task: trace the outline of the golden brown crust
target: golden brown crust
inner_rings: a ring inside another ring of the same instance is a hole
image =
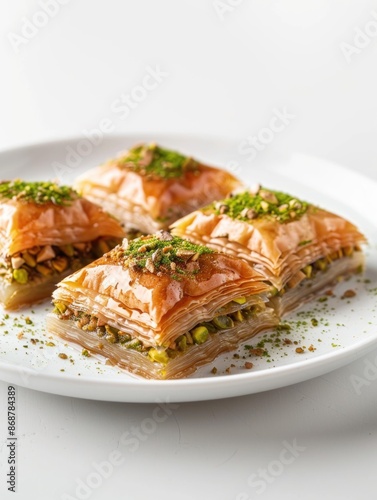
[[[123,266],[116,256],[119,252],[119,247],[93,263],[80,270],[62,281],[54,295],[55,300],[63,299],[65,301],[71,297],[74,301],[77,295],[86,295],[111,308],[110,300],[116,303],[116,310],[120,308],[129,311],[136,310],[140,313],[148,315],[147,324],[151,320],[157,324],[165,316],[164,320],[168,321],[167,317],[172,310],[176,315],[178,310],[185,311],[192,302],[204,303],[212,293],[221,294],[221,290],[233,287],[239,290],[238,294],[264,293],[268,288],[263,282],[263,277],[243,261],[224,254],[215,253],[202,255],[197,259],[198,271],[193,275],[182,275],[179,280],[174,278],[172,273],[152,273],[145,269],[137,269]],[[238,293],[233,290],[233,296]]]
[[[234,219],[225,214],[219,214],[211,210],[198,210],[174,223],[172,227],[172,234],[186,238],[196,243],[205,244],[216,250],[239,256],[257,266],[259,270],[279,288],[280,288],[300,270],[308,264],[341,248],[358,246],[366,242],[365,238],[354,225],[342,217],[325,210],[311,206],[305,214],[297,220],[282,223],[276,220],[265,218],[259,218],[249,221]]]
[[[81,197],[74,200],[68,205],[62,206],[51,203],[45,204],[38,204],[11,199],[3,201],[0,205],[0,252],[3,256],[12,254],[35,246],[54,245],[60,246],[74,243],[91,241],[101,236],[120,238],[124,237],[124,231],[118,221],[104,211],[100,207]]]
[[[178,218],[216,199],[222,198],[237,187],[241,185],[240,181],[227,171],[197,163],[195,170],[187,170],[179,177],[166,179],[146,176],[124,167],[122,160],[113,160],[84,174],[75,182],[75,188],[83,195],[104,206],[128,225],[126,226],[139,228],[141,223],[136,220],[132,221],[125,212],[133,207],[143,214],[147,214],[156,223],[155,227],[148,226],[152,232],[156,229],[166,227]]]

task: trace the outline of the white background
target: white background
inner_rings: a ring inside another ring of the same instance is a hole
[[[81,136],[107,120],[113,133],[162,132],[228,137],[243,145],[268,127],[277,109],[292,117],[262,150],[241,157],[249,168],[297,151],[333,160],[377,179],[377,1],[358,0],[222,0],[133,0],[73,0],[57,5],[53,14],[41,16],[43,0],[0,0],[0,149],[58,137]],[[363,374],[367,358],[374,363],[377,351],[345,368],[305,383],[253,396],[213,402],[182,405],[134,452],[120,446],[119,436],[153,415],[153,405],[109,404],[52,396],[23,389],[18,389],[19,443],[18,498],[63,499],[65,493],[74,498],[187,499],[333,499],[376,498],[374,479],[377,443],[377,382],[370,383],[358,397],[349,381],[352,374]],[[96,490],[75,493],[78,479],[86,479],[93,470],[93,464],[103,462],[117,447],[125,459]],[[274,467],[286,445],[296,440],[303,451],[261,491],[247,480],[261,468]],[[0,383],[0,436],[1,448],[0,487],[2,498],[8,498],[5,481],[6,384]],[[141,86],[149,68],[158,69],[165,75],[155,89],[139,94],[135,89]],[[132,110],[120,112],[117,104],[123,95],[132,97]],[[29,23],[44,25],[34,29]]]

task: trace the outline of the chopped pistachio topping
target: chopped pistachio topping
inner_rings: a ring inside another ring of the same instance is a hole
[[[32,202],[38,204],[52,203],[56,205],[67,205],[79,196],[70,186],[59,186],[52,182],[27,182],[19,180],[15,180],[13,181],[5,181],[0,183],[0,198],[4,198],[21,200],[27,202]]]
[[[171,150],[165,149],[153,143],[149,144],[144,144],[136,146],[129,150],[126,156],[121,159],[121,165],[142,175],[164,179],[168,179],[182,177],[186,171],[197,171],[198,167],[198,163],[191,158]]]
[[[204,246],[192,243],[177,236],[173,236],[169,233],[165,231],[160,231],[154,235],[143,236],[128,242],[128,246],[123,252],[115,249],[115,255],[122,261],[125,267],[144,269],[153,274],[157,274],[163,272],[171,274],[173,278],[179,279],[180,275],[195,275],[200,269],[197,261],[201,255],[214,253],[214,251]]]
[[[246,221],[252,223],[253,220],[261,218],[271,218],[280,222],[286,222],[298,219],[304,215],[310,206],[307,202],[298,199],[288,194],[259,187],[256,192],[252,192],[246,191],[229,197],[219,202],[215,202],[203,210],[213,209],[218,214],[225,214],[231,218]]]

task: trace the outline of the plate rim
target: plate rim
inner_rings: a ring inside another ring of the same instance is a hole
[[[182,403],[245,396],[294,385],[330,372],[346,365],[359,358],[375,344],[377,348],[377,335],[345,347],[334,348],[334,352],[328,352],[312,359],[308,359],[285,365],[252,372],[201,378],[167,380],[139,379],[131,376],[128,380],[115,379],[109,380],[102,380],[90,375],[79,376],[68,374],[48,374],[35,370],[11,364],[0,362],[0,378],[9,383],[14,383],[18,386],[56,395],[76,397],[92,400],[137,403],[150,403],[163,402]],[[223,393],[220,397],[217,391],[212,394],[198,395],[193,399],[192,394],[199,387],[203,388],[204,384],[208,390],[222,386]],[[104,398],[102,392],[100,397],[96,397],[95,391],[85,395],[85,387],[92,389],[108,387],[112,387],[108,398]],[[42,380],[53,384],[58,383],[55,387],[50,389],[42,388],[38,382]],[[179,395],[179,389],[191,389],[188,394]],[[292,372],[300,373],[298,377],[287,381]],[[18,378],[18,383],[14,382],[14,378],[9,379],[5,374],[10,374]],[[255,380],[265,382],[255,387],[251,387]],[[22,377],[29,376],[28,383],[22,383]],[[61,390],[62,384],[73,390]],[[150,397],[150,390],[155,390],[155,397]],[[74,390],[80,381],[80,391]],[[312,370],[321,367],[313,376]],[[127,395],[127,389],[133,392]],[[234,390],[233,385],[239,386]],[[30,381],[37,382],[32,385]]]

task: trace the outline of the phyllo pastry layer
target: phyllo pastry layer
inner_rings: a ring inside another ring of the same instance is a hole
[[[127,230],[133,230],[143,233],[152,233],[160,229],[166,228],[174,221],[190,212],[226,195],[240,185],[239,181],[227,171],[205,165],[191,158],[176,152],[165,149],[154,144],[143,144],[134,147],[121,156],[83,174],[75,183],[75,188],[84,196],[103,207],[122,221]]]
[[[154,235],[144,236],[130,241],[126,240],[119,246],[98,260],[63,280],[53,295],[55,309],[48,317],[47,324],[48,330],[89,350],[106,356],[110,361],[131,372],[146,378],[162,379],[167,378],[181,378],[193,372],[201,365],[211,362],[219,353],[234,349],[242,341],[251,337],[261,330],[274,326],[279,322],[272,310],[266,307],[266,293],[269,287],[263,282],[263,277],[242,260],[212,251],[206,247],[193,244],[164,231],[160,231]]]
[[[254,190],[241,192],[192,213],[173,224],[172,233],[200,244],[204,244],[218,251],[243,258],[261,272],[273,287],[272,293],[278,297],[273,302],[280,315],[293,309],[342,276],[361,269],[364,261],[361,246],[366,239],[352,223],[337,215],[287,194],[256,186]]]
[[[94,260],[118,244],[122,239],[124,231],[119,223],[98,206],[80,196],[69,187],[56,185],[50,182],[26,182],[18,180],[0,183],[0,301],[6,308],[15,308],[24,304],[30,304],[51,295],[55,284],[65,276]]]

